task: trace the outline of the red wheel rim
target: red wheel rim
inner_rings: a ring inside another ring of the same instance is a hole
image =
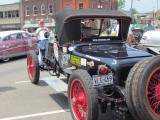
[[[31,56],[29,56],[28,59],[28,67],[30,78],[33,79],[34,77],[34,64]]]
[[[71,106],[73,113],[76,118],[76,120],[86,120],[88,115],[88,102],[86,92],[84,88],[82,83],[78,80],[73,80],[72,84],[71,85],[70,98]]]
[[[154,113],[159,119],[160,117],[160,67],[159,67],[153,71],[149,77],[148,82],[147,80],[146,92],[146,96],[149,107],[153,114]]]

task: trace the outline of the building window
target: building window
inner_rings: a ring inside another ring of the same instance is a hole
[[[8,18],[8,12],[7,11],[5,12],[4,13],[5,18]]]
[[[70,4],[66,4],[66,10],[70,10]]]
[[[0,12],[0,18],[3,18],[3,12]]]
[[[33,15],[37,15],[37,7],[35,6],[33,6]]]
[[[48,7],[49,14],[52,14],[53,12],[53,7],[54,6],[50,5]]]
[[[44,15],[45,15],[45,10],[46,12],[45,7],[45,5],[42,5],[41,8],[41,14]]]
[[[95,8],[94,7],[94,3],[91,3],[91,9]]]
[[[109,7],[107,6],[109,5],[106,5],[106,9],[107,11]]]
[[[16,17],[16,15],[15,11],[11,11],[13,12],[10,14],[12,14],[12,18]]]
[[[98,9],[102,9],[103,8],[102,5],[98,5]]]
[[[29,16],[29,8],[30,7],[26,6],[26,11],[25,9],[26,16]]]
[[[83,9],[83,3],[79,3],[79,9]]]
[[[8,18],[11,18],[11,11],[8,11],[7,15],[8,13]]]
[[[15,11],[16,17],[19,17],[19,11],[17,10]]]

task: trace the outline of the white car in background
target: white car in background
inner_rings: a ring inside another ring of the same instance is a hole
[[[144,33],[139,43],[140,44],[147,49],[148,52],[154,54],[155,55],[159,55],[160,53],[160,31],[149,31],[145,33]]]

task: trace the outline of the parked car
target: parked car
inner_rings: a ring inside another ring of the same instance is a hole
[[[0,32],[0,60],[7,61],[11,58],[14,57],[25,55],[26,55],[26,53],[30,50],[36,50],[37,48],[37,39],[34,37],[33,37],[28,33],[24,31],[17,30],[15,31],[6,31]]]
[[[154,54],[155,55],[159,55],[160,53],[160,31],[149,31],[145,33],[144,33],[139,43],[146,48],[148,52]]]
[[[152,54],[130,47],[124,42],[127,38],[129,26],[131,22],[131,18],[123,13],[123,12],[111,10],[71,10],[58,12],[54,17],[56,24],[56,40],[50,45],[49,54],[44,60],[45,65],[41,66],[39,64],[38,57],[34,51],[28,52],[27,61],[28,72],[30,79],[33,84],[38,84],[40,75],[40,70],[44,70],[49,71],[51,75],[59,77],[61,73],[66,76],[67,80],[65,81],[68,85],[68,103],[73,120],[98,120],[99,110],[104,113],[110,109],[118,116],[120,120],[126,120],[126,118],[132,115],[137,120],[159,120],[160,118],[159,109],[160,97],[159,93],[160,89],[159,75],[155,74],[151,74],[155,67],[150,61],[152,57]],[[108,24],[113,21],[117,21],[119,25],[119,32],[113,36],[110,34],[103,35],[103,29],[108,29]],[[144,69],[147,65],[150,68]],[[156,84],[154,81],[157,77]],[[142,72],[142,70],[146,70],[146,72]]]

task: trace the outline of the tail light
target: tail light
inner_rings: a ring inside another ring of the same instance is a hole
[[[100,65],[99,68],[99,73],[104,75],[107,74],[108,70],[108,69],[109,68],[104,65]]]

